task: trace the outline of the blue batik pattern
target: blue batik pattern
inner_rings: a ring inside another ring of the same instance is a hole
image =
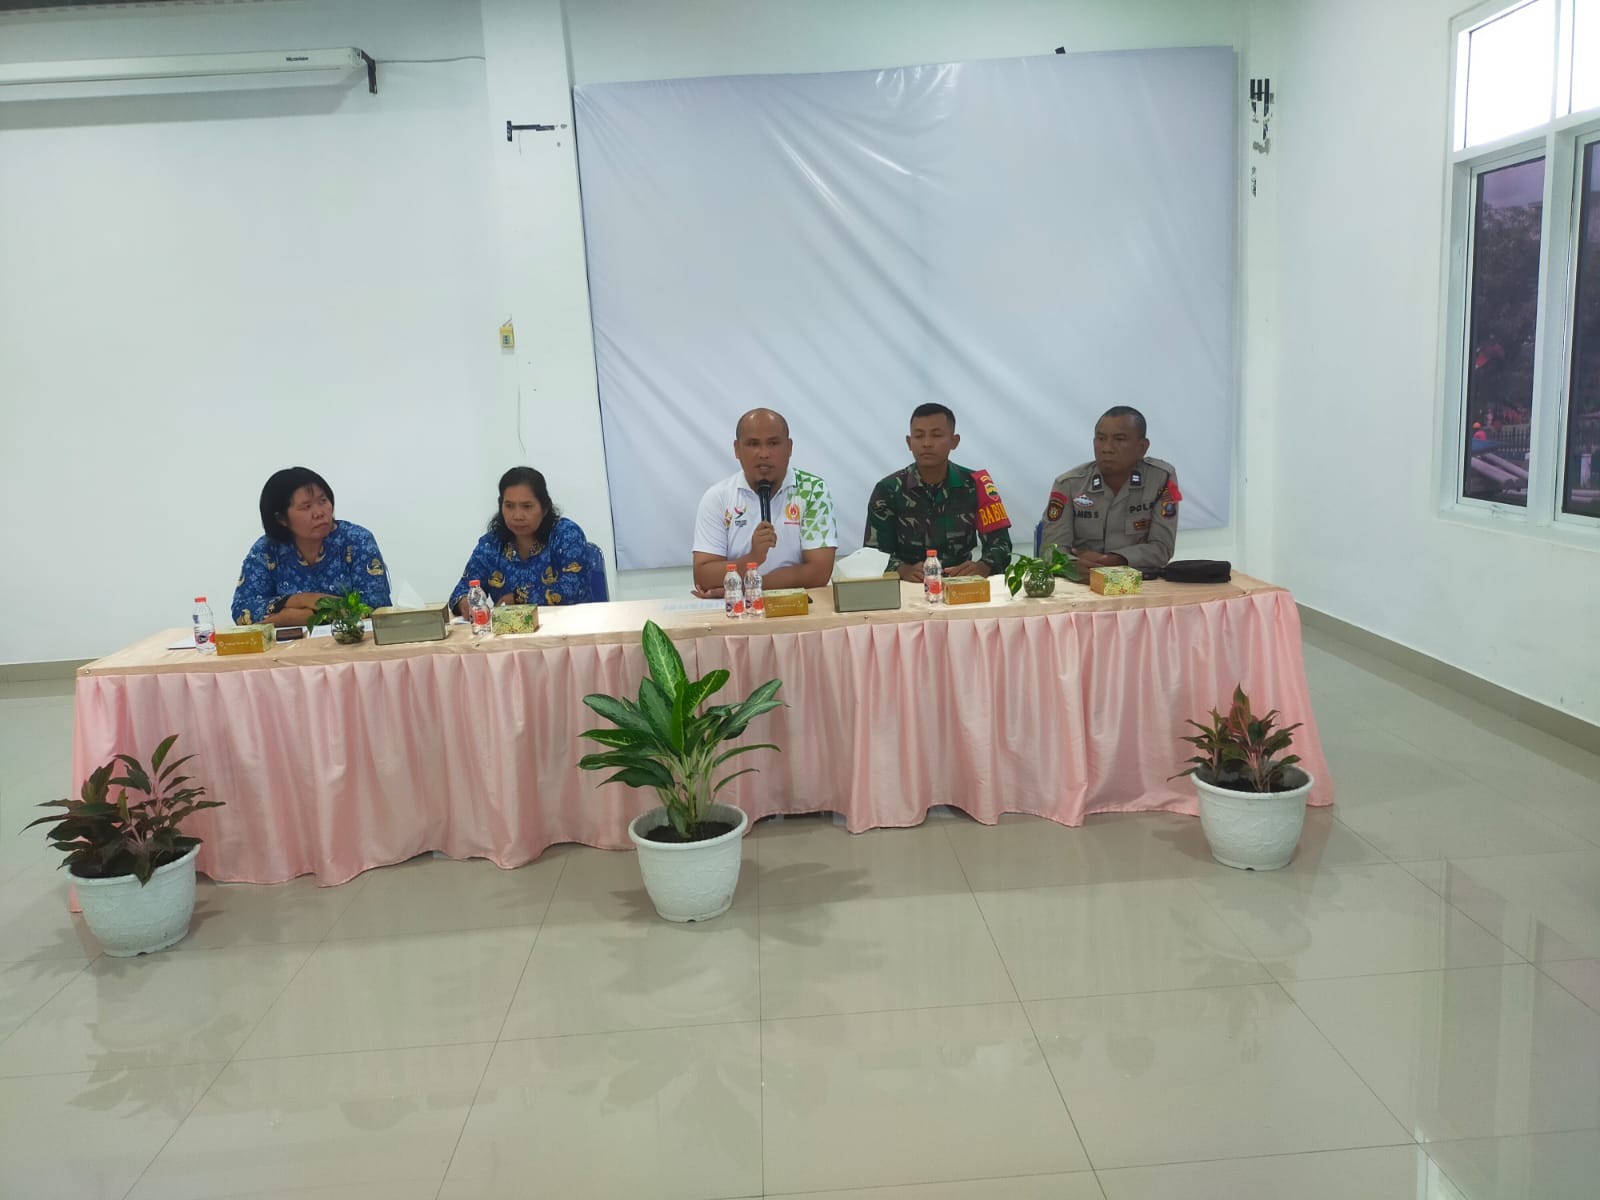
[[[448,602],[453,610],[469,589],[470,580],[478,579],[495,604],[569,605],[593,601],[601,596],[587,562],[587,540],[581,528],[571,519],[558,518],[546,547],[525,560],[518,557],[514,543],[502,544],[492,532],[480,537]]]
[[[369,607],[383,607],[392,603],[386,565],[373,535],[364,527],[345,521],[336,521],[322,548],[322,556],[314,563],[306,563],[293,543],[258,538],[245,558],[232,603],[232,617],[237,624],[246,625],[258,622],[279,611],[288,597],[303,592],[343,595],[355,590]]]

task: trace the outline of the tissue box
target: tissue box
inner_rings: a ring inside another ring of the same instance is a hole
[[[538,630],[538,605],[507,605],[494,608],[491,613],[491,631],[495,634],[509,634],[530,633]]]
[[[256,624],[247,626],[224,627],[215,631],[214,642],[216,652],[220,655],[262,653],[276,643],[276,628],[269,624]]]
[[[450,614],[444,604],[433,607],[417,608],[379,607],[372,612],[371,621],[374,643],[380,645],[401,644],[445,639]]]
[[[780,589],[764,592],[764,610],[766,618],[800,616],[807,616],[809,609],[809,595],[805,589]]]
[[[898,574],[888,574],[880,577],[835,580],[832,584],[834,607],[838,613],[895,610],[901,608],[901,588]]]
[[[1138,569],[1126,566],[1113,566],[1111,567],[1095,567],[1090,570],[1090,588],[1094,593],[1111,596],[1137,593],[1141,590],[1142,576]]]
[[[943,579],[946,603],[951,605],[977,603],[986,603],[991,599],[990,578],[978,576],[963,576]]]

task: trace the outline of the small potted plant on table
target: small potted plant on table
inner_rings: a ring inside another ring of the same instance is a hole
[[[1051,556],[1047,559],[1017,555],[1005,572],[1005,581],[1010,594],[1014,597],[1020,589],[1030,598],[1043,598],[1053,594],[1057,578],[1064,578],[1072,582],[1084,582],[1076,563],[1057,547],[1052,547]]]
[[[721,765],[740,754],[779,747],[766,743],[724,748],[725,743],[741,735],[755,717],[783,705],[775,696],[782,683],[776,679],[765,682],[740,703],[701,706],[730,680],[729,671],[719,668],[698,680],[688,680],[681,655],[663,630],[654,621],[645,624],[642,637],[648,673],[642,680],[637,700],[592,693],[583,702],[616,728],[588,730],[581,735],[610,749],[581,757],[579,767],[585,770],[615,769],[604,782],[654,789],[663,803],[631,821],[628,832],[637,849],[643,882],[660,916],[674,922],[706,920],[730,908],[741,868],[741,841],[750,819],[735,806],[713,803],[715,795],[733,779],[757,768],[747,768],[713,779]]]
[[[342,644],[358,644],[364,639],[365,633],[363,622],[372,613],[372,608],[364,603],[359,593],[353,590],[342,596],[327,596],[318,602],[307,624],[308,631],[324,624],[331,626],[333,639]]]
[[[206,793],[178,771],[194,756],[167,762],[176,734],[165,738],[152,754],[148,771],[135,757],[120,753],[91,773],[77,798],[66,798],[39,805],[62,810],[29,823],[29,827],[50,822],[49,841],[66,856],[63,861],[73,878],[86,924],[109,956],[129,957],[166,948],[186,935],[194,907],[196,882],[195,859],[201,839],[181,833],[181,823],[195,811],[222,806],[220,801],[200,799]]]
[[[1287,753],[1299,724],[1280,727],[1277,709],[1257,717],[1252,711],[1250,701],[1242,687],[1236,687],[1228,713],[1211,710],[1209,724],[1188,721],[1199,733],[1182,739],[1201,751],[1188,761],[1193,765],[1179,774],[1194,777],[1203,829],[1215,859],[1227,866],[1252,870],[1279,869],[1290,862],[1303,829],[1306,800],[1315,780],[1297,765],[1299,756]]]

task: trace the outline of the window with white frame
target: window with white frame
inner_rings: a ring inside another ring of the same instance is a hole
[[[1498,0],[1457,19],[1455,33],[1455,100],[1452,130],[1450,327],[1446,403],[1446,503],[1538,524],[1600,527],[1600,0]]]

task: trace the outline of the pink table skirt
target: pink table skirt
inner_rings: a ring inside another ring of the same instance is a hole
[[[785,748],[736,760],[760,768],[722,793],[756,818],[776,813],[837,810],[852,830],[919,824],[931,806],[950,804],[989,824],[1008,811],[1031,813],[1074,826],[1091,813],[1159,809],[1195,813],[1192,783],[1169,779],[1187,756],[1184,719],[1225,702],[1235,683],[1304,726],[1295,747],[1318,781],[1311,803],[1331,804],[1332,793],[1304,677],[1298,615],[1290,593],[1276,590],[1168,607],[837,627],[801,632],[700,637],[678,643],[691,675],[724,666],[733,674],[725,698],[778,676],[788,706],[758,720],[746,737]],[[588,692],[634,693],[645,665],[635,637],[626,644],[581,645],[482,655],[434,655],[267,670],[79,676],[75,713],[74,769],[77,780],[116,750],[148,751],[174,731],[198,778],[226,807],[195,814],[190,829],[204,840],[197,867],[213,879],[273,884],[310,873],[327,886],[431,850],[518,867],[561,841],[626,849],[626,822],[655,804],[654,794],[598,785],[598,775],[578,772],[579,732],[603,723],[580,702]]]

